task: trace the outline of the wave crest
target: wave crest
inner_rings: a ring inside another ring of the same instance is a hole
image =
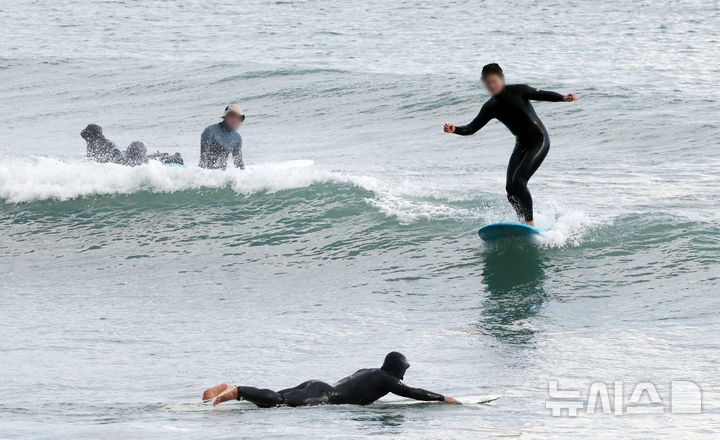
[[[419,182],[392,183],[369,176],[348,174],[320,169],[310,159],[249,165],[245,170],[230,169],[225,171],[206,170],[195,167],[180,168],[164,166],[156,162],[134,168],[111,164],[99,164],[82,161],[70,162],[44,157],[26,157],[8,160],[0,166],[0,199],[22,210],[20,204],[51,200],[62,201],[98,196],[131,195],[142,193],[175,193],[208,189],[228,190],[244,196],[308,188],[300,195],[291,193],[267,202],[281,207],[289,198],[298,203],[319,203],[323,205],[338,203],[342,206],[359,206],[358,214],[366,209],[375,214],[381,214],[401,224],[448,222],[472,235],[479,225],[506,220],[513,216],[503,194],[487,193],[463,193],[440,191]],[[551,230],[543,236],[543,245],[550,247],[581,245],[587,232],[597,226],[597,222],[588,216],[549,204],[541,207],[537,213],[538,225],[542,228]],[[201,208],[207,196],[188,194]],[[341,189],[338,185],[354,188],[348,192]],[[442,235],[443,227],[436,232]]]
[[[131,194],[142,191],[157,193],[165,193],[204,188],[231,188],[237,193],[247,195],[259,192],[272,192],[303,187],[316,183],[340,178],[332,173],[315,169],[311,160],[306,160],[250,165],[245,171],[233,169],[222,172],[191,167],[186,168],[168,167],[156,162],[136,167],[129,167],[113,164],[101,164],[85,162],[68,162],[45,157],[33,157],[8,161],[0,166],[0,198],[7,203],[20,203],[54,199],[61,201],[97,195]]]

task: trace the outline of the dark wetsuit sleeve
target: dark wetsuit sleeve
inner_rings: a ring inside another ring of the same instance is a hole
[[[425,401],[443,401],[445,396],[419,388],[413,388],[406,385],[402,382],[397,380],[391,383],[389,389],[392,393],[400,396],[416,400]]]
[[[462,126],[456,126],[454,133],[458,135],[471,135],[477,132],[489,122],[494,116],[492,109],[492,105],[489,101],[484,104],[482,108],[476,117],[469,124]]]
[[[556,92],[540,90],[531,87],[526,85],[522,85],[523,90],[523,94],[528,100],[545,101],[558,102],[563,100],[563,95]]]
[[[106,158],[105,160],[109,162],[118,164],[122,164],[123,160],[123,154],[116,146],[112,141],[107,141],[107,147],[108,149],[106,153]]]
[[[260,389],[248,386],[237,386],[238,394],[237,401],[245,400],[253,403],[262,408],[268,408],[281,405],[283,403],[283,399],[282,395],[274,391],[267,389]]]

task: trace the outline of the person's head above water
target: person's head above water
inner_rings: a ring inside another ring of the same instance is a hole
[[[236,130],[241,124],[245,120],[245,116],[240,107],[236,104],[231,104],[226,107],[222,117],[226,126],[232,130]]]
[[[504,74],[502,68],[496,63],[492,63],[484,66],[482,70],[481,77],[486,87],[491,94],[494,95],[501,93],[505,86]]]
[[[91,141],[96,140],[103,138],[102,128],[96,124],[89,124],[86,128],[81,131],[81,137],[87,141]]]
[[[147,153],[147,149],[143,142],[138,141],[134,141],[127,147],[126,152],[126,158],[127,164],[132,166],[139,165],[146,162]]]
[[[382,365],[381,369],[385,371],[391,375],[401,380],[403,379],[406,371],[410,366],[410,365],[405,356],[398,352],[391,352],[386,355],[383,365]]]

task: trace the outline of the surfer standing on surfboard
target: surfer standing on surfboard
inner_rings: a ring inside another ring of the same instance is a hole
[[[528,181],[542,163],[548,153],[550,144],[548,132],[535,112],[530,100],[560,102],[558,101],[573,102],[579,98],[573,92],[564,96],[555,92],[539,90],[523,84],[506,85],[503,72],[499,64],[493,63],[483,67],[481,76],[485,86],[492,96],[484,105],[476,117],[467,125],[459,126],[449,123],[444,124],[444,132],[465,135],[474,134],[494,118],[503,123],[516,138],[516,143],[507,168],[506,189],[508,199],[520,218],[528,225],[534,226],[532,198],[527,186]]]
[[[455,399],[418,388],[409,387],[402,382],[405,373],[410,365],[405,356],[397,352],[392,352],[387,355],[381,368],[362,369],[332,385],[316,380],[307,381],[295,387],[276,392],[271,390],[245,386],[233,386],[226,384],[217,385],[206,390],[202,397],[204,402],[215,399],[214,405],[231,400],[246,400],[260,407],[266,408],[284,405],[292,407],[328,404],[350,404],[367,405],[390,393],[421,401],[436,401],[457,404],[461,403]]]

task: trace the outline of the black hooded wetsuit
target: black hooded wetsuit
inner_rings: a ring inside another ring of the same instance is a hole
[[[148,154],[145,145],[139,141],[132,142],[127,148],[125,152],[121,152],[112,141],[109,140],[103,135],[102,128],[96,124],[90,124],[81,132],[81,136],[87,143],[86,156],[88,160],[104,163],[112,163],[130,166],[137,166],[148,162],[148,160],[155,160],[165,164],[171,164],[184,165],[182,157],[179,152],[173,155],[159,152]]]
[[[95,124],[90,124],[81,132],[81,136],[86,142],[86,156],[88,160],[104,163],[118,163],[122,162],[123,158],[122,152],[117,148],[113,142],[109,140],[103,135],[102,128]]]
[[[360,370],[352,375],[342,379],[333,386],[321,381],[313,380],[305,382],[295,387],[276,392],[271,390],[245,386],[238,386],[238,400],[246,400],[264,408],[286,405],[291,407],[330,404],[350,404],[367,405],[390,393],[417,400],[426,401],[444,401],[444,396],[439,394],[405,385],[402,380],[409,365],[404,355],[396,352],[392,352],[386,356],[384,364],[381,368],[365,369]]]
[[[483,106],[480,112],[470,124],[456,127],[454,133],[460,135],[469,135],[474,134],[494,118],[503,123],[516,137],[516,144],[508,165],[506,183],[506,190],[508,199],[520,217],[527,221],[533,221],[532,197],[527,187],[528,180],[536,171],[548,153],[550,144],[548,133],[529,100],[548,101],[558,102],[563,100],[563,94],[535,89],[524,84],[506,85],[502,92],[490,98]]]

